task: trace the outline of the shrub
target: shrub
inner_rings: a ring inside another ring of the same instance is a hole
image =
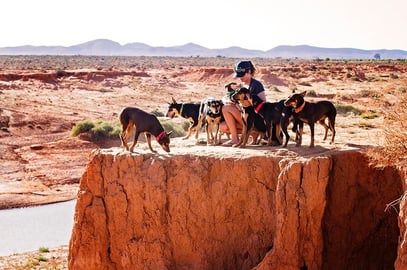
[[[338,114],[350,114],[350,113],[355,115],[359,115],[363,112],[357,108],[351,105],[347,104],[335,104],[336,109]]]
[[[306,96],[311,97],[317,97],[317,94],[315,90],[308,90],[306,94]]]
[[[402,93],[406,93],[407,91],[407,87],[402,87],[404,86],[400,87],[399,86],[398,91],[400,91]]]
[[[165,114],[160,111],[156,109],[157,110],[152,111],[151,114],[155,115],[157,117],[163,117],[164,115]]]
[[[175,138],[176,137],[180,137],[185,136],[186,133],[183,127],[183,123],[177,123],[173,121],[167,120],[160,120],[160,122],[167,133],[168,132],[173,131],[171,135],[171,137]]]
[[[373,111],[368,111],[370,112],[362,113],[360,116],[361,118],[366,119],[373,119],[378,117],[379,116],[377,112]]]
[[[46,253],[50,252],[48,248],[44,247],[41,247],[37,250],[41,253]]]
[[[368,154],[370,158],[371,164],[379,167],[390,166],[398,168],[407,168],[407,130],[406,126],[407,120],[407,97],[404,96],[391,112],[390,110],[384,114],[384,128],[383,132],[385,141],[383,147],[376,148],[369,151]]]
[[[47,258],[41,255],[34,258],[39,262],[46,262],[49,260]]]
[[[75,124],[71,131],[71,136],[77,136],[82,133],[87,133],[87,132],[91,133],[93,141],[97,141],[107,139],[118,138],[121,129],[120,125],[118,121],[108,122],[101,120],[93,121],[89,120],[85,120],[79,122]]]
[[[311,83],[307,82],[299,82],[298,84],[302,86],[306,86],[311,87],[312,86]]]
[[[94,126],[94,124],[92,121],[88,120],[83,120],[85,121],[81,121],[75,124],[71,131],[71,135],[75,137],[76,136],[77,136],[81,133],[89,132]]]
[[[119,133],[120,131],[120,127],[119,129],[115,128],[115,124],[113,123],[106,122],[99,120],[91,130],[92,135],[94,139],[94,140],[98,141],[100,140],[114,138],[118,138]]]
[[[63,70],[57,70],[56,74],[57,78],[60,78],[66,76],[66,72]]]
[[[281,91],[278,87],[274,86],[272,87],[272,91],[277,92],[281,92]]]

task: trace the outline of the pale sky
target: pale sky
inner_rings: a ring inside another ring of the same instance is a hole
[[[71,46],[97,39],[106,38],[122,44],[140,42],[153,46],[176,46],[192,42],[211,49],[227,48],[233,46],[266,51],[280,45],[307,45],[330,48],[387,49],[398,49],[407,50],[407,0],[207,0],[203,1],[191,0],[72,0],[66,1],[44,0],[0,0],[0,47],[27,45]]]

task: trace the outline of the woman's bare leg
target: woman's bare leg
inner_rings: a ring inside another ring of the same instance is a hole
[[[225,122],[220,124],[220,130],[225,133],[230,133],[231,137],[231,144],[235,144],[239,142],[238,133],[241,132],[243,124],[242,125],[241,113],[235,105],[229,104],[225,104],[222,109],[222,112],[225,119]]]

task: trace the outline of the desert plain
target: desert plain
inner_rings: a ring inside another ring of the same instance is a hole
[[[241,82],[234,77],[233,65],[242,59],[221,58],[203,58],[79,56],[0,56],[0,209],[38,205],[76,199],[80,179],[85,169],[91,151],[98,148],[120,147],[119,139],[93,140],[88,133],[73,137],[70,130],[79,122],[86,120],[117,121],[119,112],[126,106],[136,106],[148,112],[165,114],[173,97],[179,102],[199,102],[208,97],[221,98],[225,93],[224,85],[232,81]],[[317,59],[311,60],[250,58],[258,70],[256,77],[265,85],[268,102],[287,98],[293,92],[307,91],[306,101],[329,100],[337,106],[336,135],[334,144],[322,141],[323,127],[316,125],[315,148],[309,149],[309,128],[305,124],[303,145],[297,148],[294,141],[290,141],[287,148],[276,146],[247,146],[244,153],[248,155],[264,151],[297,156],[319,155],[331,150],[362,149],[379,146],[385,144],[383,120],[387,112],[394,110],[400,99],[407,94],[407,65],[405,61],[388,60],[372,61]],[[67,246],[51,249],[49,261],[32,265],[31,253],[0,258],[0,266],[5,269],[16,269],[12,265],[27,266],[19,269],[40,269],[46,264],[53,269],[66,269]],[[183,141],[181,137],[171,138],[171,153],[180,154],[190,151],[204,151],[216,155],[232,155],[238,151],[232,147],[205,145],[206,135],[201,131],[199,143],[193,138]],[[141,152],[148,150],[145,142],[141,139],[135,150]],[[181,118],[169,119],[162,117],[162,121],[179,124],[186,120]],[[153,148],[164,153],[154,140]]]

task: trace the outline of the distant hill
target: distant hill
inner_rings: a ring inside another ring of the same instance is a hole
[[[350,48],[324,48],[305,45],[291,46],[279,46],[266,51],[256,50],[251,50],[239,47],[231,47],[220,49],[209,49],[193,43],[189,43],[181,46],[161,47],[153,47],[143,43],[130,43],[123,45],[111,40],[104,39],[95,40],[76,45],[66,47],[62,46],[31,46],[31,45],[11,47],[4,47],[0,48],[0,55],[83,55],[94,56],[98,55],[115,56],[161,56],[184,57],[209,57],[254,58],[258,57],[269,58],[285,58],[318,59],[373,59],[378,56],[382,59],[407,59],[407,51],[399,50],[386,50],[382,49],[376,50],[366,50]]]

